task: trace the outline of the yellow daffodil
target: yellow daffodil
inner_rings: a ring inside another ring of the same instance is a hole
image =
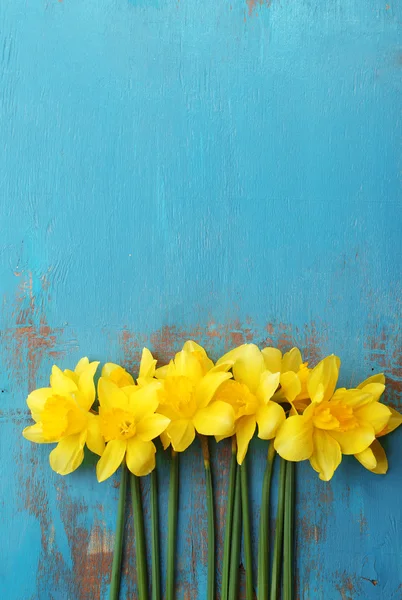
[[[386,427],[392,412],[378,401],[385,388],[384,383],[374,382],[366,383],[362,388],[350,389],[341,388],[335,391],[340,365],[340,359],[333,355],[324,359],[311,371],[307,384],[307,389],[312,402],[301,415],[295,415],[288,418],[278,431],[275,441],[275,449],[285,460],[298,461],[309,459],[312,466],[319,474],[321,480],[329,481],[340,463],[342,454],[349,455],[360,455],[373,443],[377,435]]]
[[[233,407],[235,414],[235,424],[233,429],[228,435],[236,435],[237,445],[237,462],[242,465],[250,441],[258,424],[258,437],[265,440],[274,438],[279,427],[285,420],[285,413],[281,405],[270,400],[279,386],[280,372],[273,373],[267,369],[263,354],[255,344],[245,344],[229,352],[218,361],[217,366],[228,361],[233,361],[233,371],[234,381],[228,381],[217,391],[215,399],[226,402]]]
[[[388,469],[388,461],[384,450],[378,439],[375,439],[368,448],[359,453],[355,454],[355,458],[367,469],[376,474],[385,474]],[[391,414],[388,422],[382,430],[378,433],[376,433],[376,438],[381,437],[390,433],[402,423],[402,416],[399,412],[388,406]],[[370,391],[371,384],[385,384],[385,375],[381,373],[370,377],[357,386],[358,388],[363,390]]]
[[[280,372],[280,388],[274,395],[273,400],[280,402],[289,401],[297,412],[302,412],[310,402],[307,386],[307,381],[311,370],[308,366],[308,362],[303,362],[301,353],[299,349],[295,347],[284,354],[278,349],[273,347],[266,347],[261,351],[263,355],[266,367],[272,373]]]
[[[155,381],[142,386],[128,386],[131,392],[127,394],[127,387],[119,388],[117,384],[105,377],[101,377],[98,385],[100,428],[106,442],[106,447],[96,467],[97,478],[100,483],[109,477],[115,472],[125,459],[128,468],[134,475],[141,476],[149,474],[155,468],[155,455],[156,449],[152,440],[157,437],[165,430],[169,423],[169,419],[156,411],[159,404],[159,393],[161,386],[159,382]]]
[[[85,443],[93,453],[101,455],[104,448],[104,441],[101,435],[99,425],[99,418],[90,411],[95,399],[94,376],[99,363],[91,362],[85,357],[79,361],[74,371],[69,370],[61,371],[57,366],[53,366],[50,381],[50,387],[35,390],[27,397],[27,403],[36,424],[24,429],[23,436],[30,441],[38,443],[57,443],[56,447],[50,454],[49,459],[52,469],[60,474],[65,475],[77,469],[83,461]]]
[[[204,349],[193,341],[187,341],[183,348],[168,365],[156,370],[156,377],[160,379],[163,385],[159,411],[171,420],[162,439],[165,449],[170,443],[176,452],[181,452],[187,449],[194,440],[196,432],[205,435],[226,435],[233,429],[234,421],[234,409],[226,403],[213,400],[214,394],[223,383],[232,377],[229,371],[233,362],[227,361],[215,367],[208,357]]]

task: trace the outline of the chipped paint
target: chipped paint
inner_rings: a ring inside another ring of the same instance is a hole
[[[258,6],[259,7],[264,7],[262,6],[270,7],[271,5],[271,0],[247,0],[248,10],[248,15],[251,16]]]

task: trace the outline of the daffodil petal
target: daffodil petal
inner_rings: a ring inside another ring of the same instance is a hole
[[[385,377],[383,373],[379,373],[372,376],[368,378],[362,382],[357,386],[360,389],[364,388],[365,386],[369,384],[376,383],[385,384]]]
[[[235,361],[232,368],[234,377],[235,380],[246,385],[252,393],[256,393],[262,373],[266,370],[263,356],[258,347],[254,344],[248,344],[241,346],[242,350],[238,357]],[[230,353],[225,356],[229,357]]]
[[[182,350],[175,355],[174,363],[176,376],[184,376],[190,379],[195,386],[200,381],[203,376],[203,372],[202,367],[198,359],[190,352]]]
[[[382,431],[377,434],[377,437],[381,437],[390,433],[396,429],[402,422],[402,414],[400,413],[396,410],[391,407],[388,407],[391,413],[390,419],[389,420],[386,426]]]
[[[165,450],[170,446],[171,442],[171,441],[167,433],[167,431],[165,431],[161,433],[160,437],[163,447],[164,451]]]
[[[145,442],[151,441],[157,437],[165,431],[171,420],[161,414],[155,413],[146,416],[139,421],[136,428],[136,433],[139,439]]]
[[[50,378],[50,384],[54,391],[60,394],[68,394],[77,391],[77,386],[72,379],[71,379],[65,374],[55,365],[52,368],[52,372]]]
[[[79,377],[78,386],[80,393],[79,397],[81,400],[81,407],[85,410],[89,410],[94,402],[95,398],[95,390],[94,377],[99,364],[99,362],[92,362],[80,373]]]
[[[370,394],[373,398],[373,401],[378,402],[381,396],[385,390],[385,385],[378,382],[376,383],[372,382],[374,383],[369,383],[361,388],[362,392]]]
[[[334,355],[330,355],[322,360],[311,372],[309,376],[307,385],[309,396],[313,402],[319,402],[329,400],[334,392],[338,377],[340,363],[340,359]]]
[[[155,377],[158,379],[165,379],[168,375],[173,374],[174,368],[174,364],[172,360],[168,365],[165,365],[160,367],[155,370]]]
[[[279,386],[280,376],[280,372],[272,373],[266,370],[261,374],[258,386],[256,390],[256,395],[260,402],[267,404]]]
[[[127,372],[126,369],[119,365],[114,363],[106,363],[102,369],[101,376],[106,378],[117,385],[120,388],[122,388],[135,385],[134,380],[130,373]]]
[[[79,375],[85,371],[88,367],[90,363],[88,357],[84,357],[80,359],[76,365],[74,372],[78,375]]]
[[[171,441],[173,448],[176,452],[181,452],[186,450],[190,446],[193,441],[195,437],[195,429],[193,424],[191,420],[187,419],[177,419],[169,424],[166,431]]]
[[[137,387],[135,391],[130,395],[129,402],[130,413],[131,411],[138,422],[146,416],[154,413],[158,407],[159,403],[159,394],[161,387],[161,383],[152,379],[150,383],[141,387]]]
[[[35,443],[48,443],[50,442],[43,437],[43,428],[42,423],[34,423],[36,424],[25,428],[22,433],[23,437],[28,440]]]
[[[357,417],[360,422],[362,420],[367,422],[373,426],[375,434],[380,433],[386,426],[391,416],[391,412],[388,407],[383,404],[374,401],[361,407],[354,411],[355,416]]]
[[[256,419],[258,426],[258,436],[260,439],[269,440],[275,437],[276,433],[286,418],[286,416],[282,406],[274,402],[268,402],[268,404],[262,406],[257,410]]]
[[[348,455],[353,455],[361,452],[371,445],[375,438],[374,427],[368,423],[360,423],[359,427],[344,432],[332,431],[329,434],[340,443],[342,453]]]
[[[355,457],[366,469],[371,471],[376,468],[377,464],[377,460],[375,456],[373,451],[371,447],[367,448],[363,451],[354,455]]]
[[[123,461],[127,447],[127,441],[115,439],[108,442],[103,453],[96,466],[96,472],[98,481],[101,482],[105,480],[115,473]]]
[[[238,360],[240,358],[241,358],[246,349],[249,344],[244,344],[235,348],[228,352],[220,358],[219,359],[216,363],[216,365],[220,365],[222,363],[227,362],[231,362],[232,364]]]
[[[376,474],[386,474],[388,469],[388,462],[386,454],[380,442],[376,439],[371,446],[371,450],[372,450],[377,462],[376,468],[371,469],[372,472]]]
[[[182,350],[193,353],[195,353],[198,359],[202,366],[204,374],[207,372],[214,367],[214,363],[208,356],[204,348],[193,340],[189,340],[184,343]]]
[[[213,402],[205,408],[198,410],[193,420],[194,425],[197,432],[204,435],[232,435],[234,432],[234,425],[235,415],[233,407],[227,403],[219,400]]]
[[[286,352],[283,356],[282,363],[282,372],[286,372],[291,371],[297,373],[299,370],[302,363],[302,358],[300,350],[296,347],[293,347],[290,351]]]
[[[227,372],[231,369],[233,365],[233,361],[225,361],[227,362],[222,362],[214,366],[208,371],[208,375],[211,374],[221,372]]]
[[[48,398],[50,398],[54,393],[54,389],[50,388],[40,388],[33,391],[28,395],[27,400],[27,404],[31,412],[32,416],[35,421],[41,421],[41,414],[44,408],[44,406]]]
[[[155,374],[155,370],[157,362],[153,357],[152,353],[148,349],[144,347],[142,353],[140,364],[139,373],[139,379],[153,378]]]
[[[198,352],[202,354],[203,356],[207,356],[205,349],[200,345],[196,342],[192,340],[187,340],[183,345],[182,350],[184,350],[190,352]]]
[[[293,402],[300,393],[302,388],[300,380],[296,373],[292,371],[288,371],[281,374],[280,378],[281,392],[289,402]]]
[[[264,360],[266,369],[272,373],[281,372],[282,368],[282,353],[279,349],[272,347],[267,347],[261,350]]]
[[[49,456],[50,467],[57,473],[61,475],[66,475],[76,470],[81,464],[84,457],[84,453],[83,449],[86,441],[86,431],[66,437],[60,440],[57,446],[52,451]]]
[[[108,362],[103,365],[101,372],[101,377],[109,378],[111,376],[112,372],[118,369],[123,368],[119,365],[114,363]]]
[[[129,470],[136,476],[145,476],[152,472],[155,467],[155,458],[156,448],[152,441],[145,441],[141,440],[137,437],[134,437],[128,440],[127,446],[126,463]]]
[[[331,399],[331,403],[340,402],[347,405],[352,408],[356,409],[365,405],[373,402],[373,397],[370,393],[366,393],[361,389],[352,389],[340,388],[336,390]]]
[[[248,448],[250,442],[254,434],[256,426],[256,420],[254,415],[248,415],[240,418],[236,423],[237,456],[237,461],[239,465],[241,465],[246,455]]]
[[[100,425],[100,419],[98,415],[89,414],[88,417],[87,436],[86,443],[88,448],[94,453],[100,456],[102,455],[105,448],[105,444],[104,439],[101,432]]]
[[[310,457],[310,461],[314,469],[319,472],[321,480],[328,481],[333,477],[334,472],[341,462],[342,456],[339,443],[324,430],[315,429],[313,433],[313,438],[314,450],[312,456]]]
[[[311,420],[302,415],[296,415],[287,418],[280,428],[275,439],[274,446],[279,455],[286,460],[295,461],[302,461],[310,458],[313,452],[313,426]]]
[[[227,372],[213,372],[209,371],[200,381],[196,387],[195,394],[196,403],[199,409],[206,407],[209,404],[219,387],[226,381],[232,378],[232,374]]]
[[[101,376],[98,383],[98,392],[100,405],[108,409],[117,408],[124,410],[128,409],[128,399],[126,395],[116,384],[109,380]]]

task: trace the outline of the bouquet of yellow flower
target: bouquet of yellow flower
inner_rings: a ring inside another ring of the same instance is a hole
[[[257,600],[293,600],[293,553],[295,492],[294,469],[296,462],[308,460],[322,481],[329,481],[345,455],[353,455],[367,469],[376,474],[386,474],[388,466],[387,458],[378,438],[396,429],[402,421],[402,415],[379,401],[386,387],[384,374],[373,375],[353,389],[337,388],[340,359],[331,354],[311,369],[296,347],[284,354],[278,349],[269,347],[261,350],[254,344],[244,344],[227,353],[214,364],[202,347],[193,341],[187,341],[169,364],[159,367],[149,350],[144,348],[136,381],[122,366],[106,362],[95,387],[95,377],[99,364],[82,358],[73,371],[53,366],[49,386],[32,391],[26,400],[35,424],[24,429],[23,436],[31,442],[57,444],[49,456],[50,467],[61,475],[69,475],[82,464],[85,446],[100,457],[96,466],[96,477],[101,483],[121,469],[114,556],[110,584],[110,600],[119,599],[125,504],[129,477],[133,507],[139,600],[149,600],[144,523],[139,477],[151,475],[151,600],[161,600],[158,494],[155,439],[160,438],[164,450],[171,453],[169,492],[166,591],[166,600],[175,599],[175,566],[179,481],[179,457],[199,436],[205,466],[208,519],[208,577],[206,599],[215,600],[215,528],[213,482],[209,452],[209,439],[231,439],[232,455],[229,475],[220,599],[235,600],[238,596],[238,574],[242,533],[244,544],[247,600],[254,598],[247,472],[247,450],[256,430],[260,439],[269,441],[262,493],[258,546]],[[269,526],[270,490],[275,454],[280,456],[278,503],[273,553],[270,561]]]

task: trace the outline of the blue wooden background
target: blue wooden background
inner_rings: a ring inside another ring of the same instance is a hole
[[[107,598],[119,478],[98,485],[90,456],[82,470],[63,479],[48,468],[48,449],[26,442],[20,432],[30,421],[24,399],[31,388],[45,385],[52,363],[70,368],[82,354],[94,359],[119,361],[135,370],[142,345],[148,345],[164,361],[189,337],[203,342],[213,358],[242,341],[301,347],[312,361],[331,351],[343,357],[341,383],[354,384],[374,372],[384,370],[388,379],[387,402],[401,408],[401,206],[398,186],[401,72],[400,25],[402,9],[395,0],[221,0],[2,0],[0,7],[0,154],[1,254],[0,460],[1,512],[0,586],[5,600],[94,600]],[[384,441],[391,465],[387,477],[373,476],[352,459],[345,461],[330,483],[320,482],[307,463],[298,468],[297,597],[304,600],[396,600],[402,598],[402,491],[401,430]],[[206,513],[203,468],[197,444],[183,458],[178,565],[178,599],[204,600],[206,579]],[[223,443],[214,454],[219,537],[222,533],[229,450]],[[266,443],[255,441],[251,469],[255,538]],[[129,518],[123,598],[136,598],[135,555]],[[167,458],[161,456],[161,506],[165,515],[167,496]],[[143,480],[146,500],[150,482]]]

